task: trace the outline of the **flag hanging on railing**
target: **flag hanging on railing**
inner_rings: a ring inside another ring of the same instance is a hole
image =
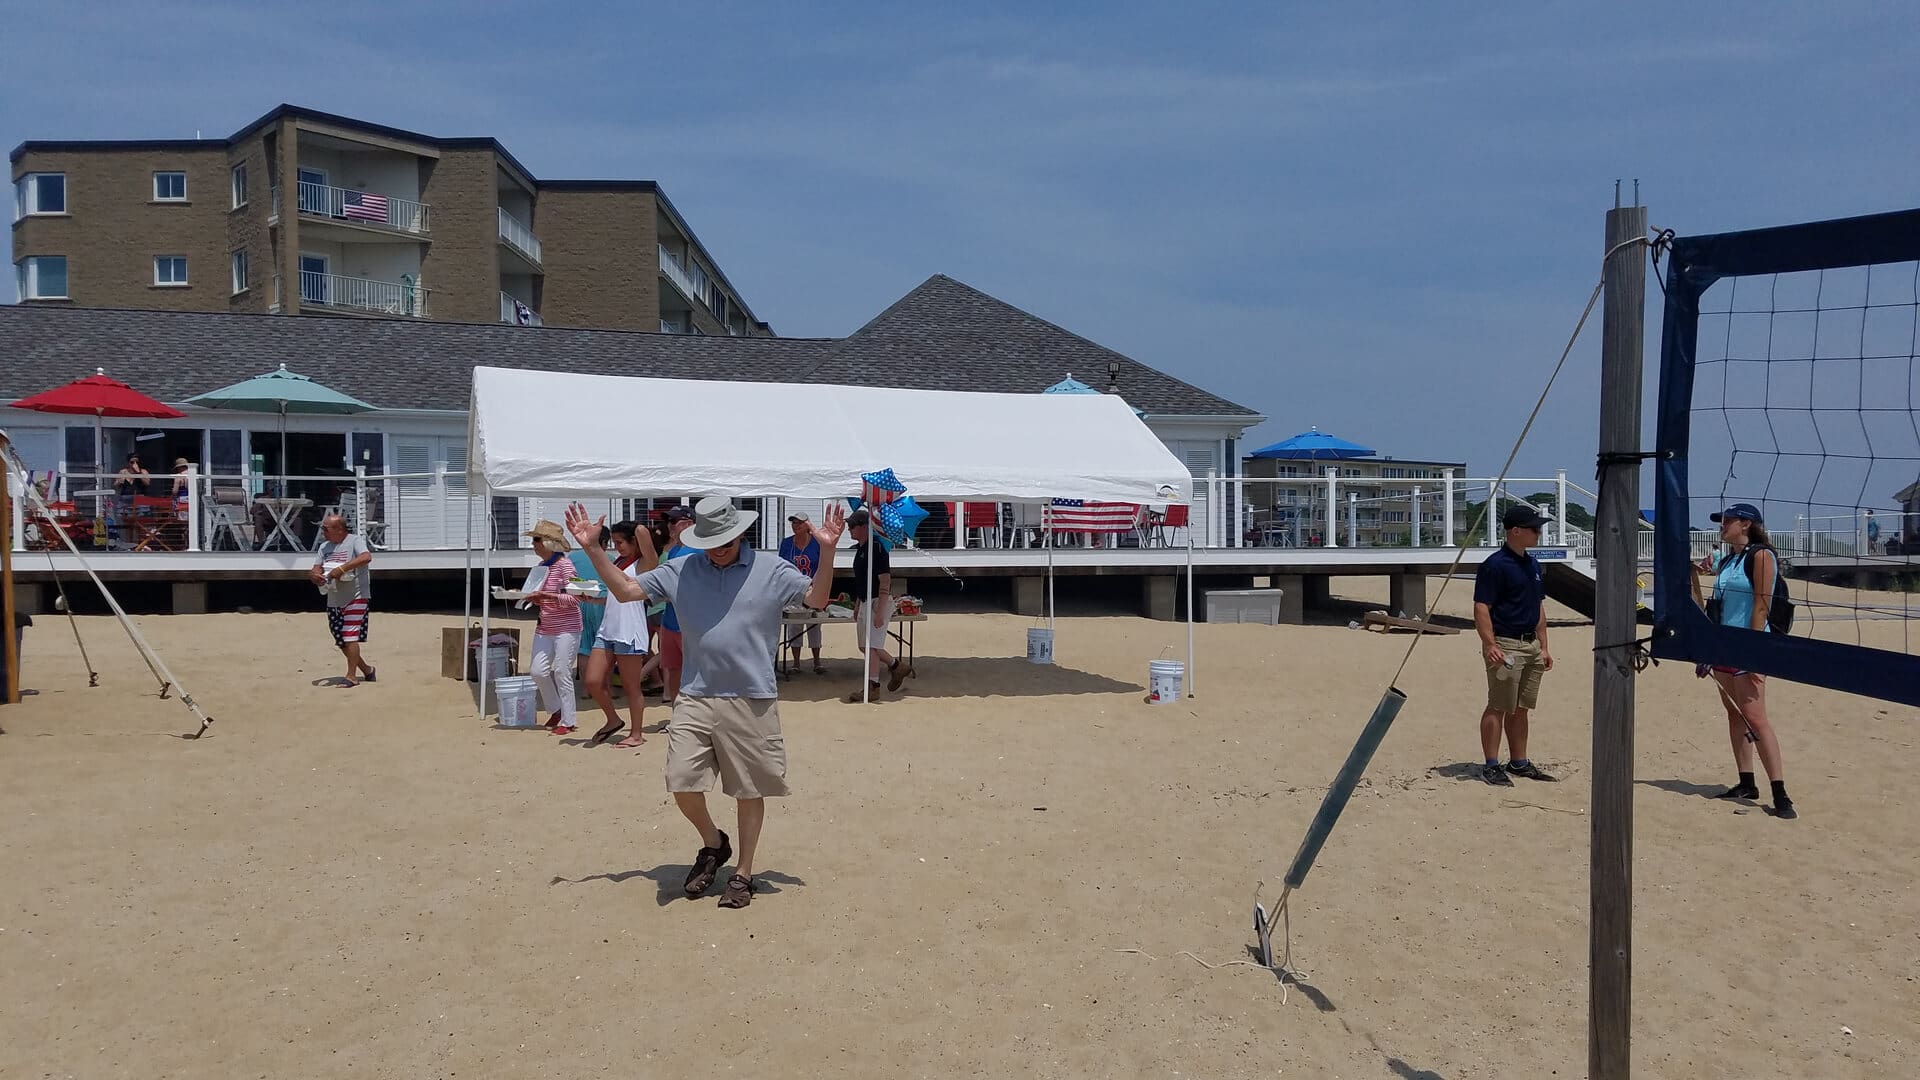
[[[343,192],[343,216],[348,219],[366,220],[385,224],[388,220],[388,200],[384,195],[348,190]]]
[[[514,313],[516,323],[521,326],[531,326],[533,314],[530,308],[522,302],[516,299],[514,303]]]
[[[1068,532],[1124,532],[1134,528],[1139,518],[1140,507],[1136,504],[1119,502],[1104,502],[1056,498],[1051,501],[1051,522],[1053,530]]]

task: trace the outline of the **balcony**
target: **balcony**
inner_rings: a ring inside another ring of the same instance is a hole
[[[665,277],[692,303],[704,308],[709,305],[712,292],[711,279],[696,265],[688,265],[666,247],[660,244],[658,251],[660,274]]]
[[[425,236],[430,230],[428,205],[411,199],[308,182],[299,182],[297,186],[298,211],[303,218],[347,226]],[[277,221],[281,213],[282,191],[278,185],[272,189],[272,220]]]
[[[411,281],[397,283],[314,271],[300,271],[299,301],[302,307],[365,314],[414,318],[428,318],[428,290]],[[278,310],[281,305],[281,276],[276,274],[273,279],[273,309]]]
[[[539,273],[542,256],[540,242],[530,227],[509,213],[503,208],[498,208],[498,241],[528,264],[528,269]]]
[[[540,326],[545,325],[540,315],[515,297],[503,291],[500,295],[500,321],[506,324],[515,325]]]

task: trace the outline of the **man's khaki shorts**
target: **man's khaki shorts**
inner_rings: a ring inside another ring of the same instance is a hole
[[[717,772],[725,795],[741,800],[789,795],[785,777],[787,764],[776,699],[697,697],[682,695],[674,706],[669,726],[665,773],[669,792],[705,792],[711,789]]]
[[[1512,662],[1512,668],[1502,664],[1487,665],[1488,709],[1503,712],[1511,712],[1517,708],[1532,709],[1536,707],[1544,669],[1539,642],[1496,636],[1495,643]]]

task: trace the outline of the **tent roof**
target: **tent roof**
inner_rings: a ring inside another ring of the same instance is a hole
[[[469,470],[473,481],[503,495],[626,497],[694,493],[735,497],[773,495],[823,499],[854,495],[862,473],[890,466],[914,496],[1038,502],[1053,497],[1144,503],[1180,501],[1187,497],[1192,476],[1122,399],[1112,395],[995,394],[813,384],[781,384],[617,377],[479,367],[473,371]]]

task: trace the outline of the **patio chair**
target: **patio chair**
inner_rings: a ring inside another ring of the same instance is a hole
[[[237,551],[252,551],[256,544],[254,527],[246,509],[246,497],[244,491],[237,489],[215,488],[209,510],[209,550],[223,550],[223,541]]]
[[[991,502],[969,502],[964,504],[964,525],[969,545],[974,536],[978,535],[981,547],[1001,547],[1000,504]]]
[[[1043,512],[1041,505],[1036,503],[1017,503],[1013,505],[1008,527],[1007,541],[1009,546],[1036,547],[1042,544]]]
[[[172,498],[164,496],[135,496],[132,501],[132,511],[129,518],[132,528],[135,551],[152,552],[156,551],[175,552],[186,548],[187,526]]]
[[[1172,539],[1176,530],[1187,528],[1189,524],[1189,507],[1184,504],[1169,504],[1164,512],[1149,516],[1152,529],[1152,542],[1154,546],[1165,547],[1172,546]]]

